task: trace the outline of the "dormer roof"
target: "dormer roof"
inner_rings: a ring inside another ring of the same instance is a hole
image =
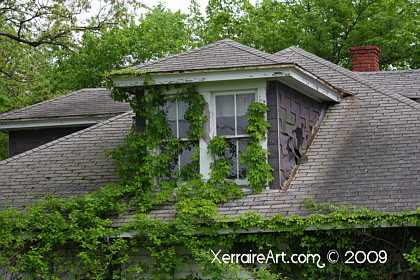
[[[153,70],[157,72],[165,72],[186,71],[212,69],[218,69],[238,67],[270,65],[280,64],[279,59],[275,56],[238,43],[230,39],[225,39],[199,48],[153,61],[152,61],[131,67],[136,70],[146,71]]]
[[[0,114],[0,130],[5,131],[13,129],[34,128],[63,126],[86,125],[91,125],[125,112],[132,110],[128,103],[117,102],[110,98],[109,94],[109,90],[102,88],[86,88],[65,95],[16,110]]]

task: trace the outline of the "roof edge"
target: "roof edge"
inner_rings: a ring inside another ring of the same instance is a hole
[[[375,83],[370,81],[361,74],[361,72],[354,72],[344,68],[331,62],[319,57],[300,48],[296,46],[292,46],[276,53],[280,57],[290,52],[295,52],[295,53],[313,61],[317,63],[321,63],[325,66],[330,68],[332,71],[336,71],[374,90],[382,93],[390,98],[391,98],[407,105],[415,109],[420,110],[420,104],[398,93],[393,92]],[[311,71],[305,70],[311,73]]]
[[[74,116],[64,117],[35,118],[33,119],[15,119],[0,121],[0,131],[20,130],[29,129],[37,129],[59,127],[84,126],[90,126],[98,123],[125,112],[120,112],[120,113],[101,115]]]
[[[338,102],[341,97],[351,94],[341,89],[334,86],[298,65],[294,63],[278,63],[273,65],[233,67],[209,69],[179,71],[157,72],[152,72],[141,75],[135,75],[113,78],[114,87],[123,88],[142,87],[146,79],[150,78],[156,84],[179,84],[190,83],[213,82],[228,80],[253,79],[278,79],[288,77],[299,80],[297,76],[304,79],[310,79],[314,82],[319,84],[319,88],[326,92],[330,92],[329,99],[334,95],[338,96],[330,100]],[[226,74],[230,72],[233,73],[229,76]],[[311,87],[308,82],[307,86]],[[283,69],[288,71],[284,72]]]
[[[25,107],[10,111],[0,114],[0,121],[6,121],[10,119],[3,119],[4,116],[7,116],[13,113],[15,113],[25,111],[39,106],[58,101],[64,98],[67,98],[74,95],[79,94],[84,91],[96,90],[104,90],[109,91],[108,89],[104,88],[84,88],[76,91],[65,94],[48,100],[39,102]]]
[[[82,130],[78,131],[68,135],[52,141],[40,146],[35,148],[19,154],[7,159],[0,161],[0,165],[7,164],[20,158],[45,149],[49,148],[49,147],[61,142],[67,140],[72,137],[82,134],[108,124],[120,118],[123,118],[128,115],[133,113],[133,111],[129,111],[118,115],[114,117],[96,124],[96,125],[91,126]]]

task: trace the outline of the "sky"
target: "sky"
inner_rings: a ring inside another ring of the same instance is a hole
[[[180,10],[184,13],[189,13],[188,8],[190,4],[190,0],[141,0],[137,1],[140,2],[148,6],[153,6],[159,3],[160,2],[165,3],[167,8],[168,8],[174,12]],[[205,9],[209,0],[196,0],[200,7],[202,14],[205,14]],[[250,0],[251,3],[255,4],[258,0]],[[95,2],[99,0],[93,0]]]
[[[189,13],[188,8],[190,4],[190,0],[139,0],[139,2],[151,7],[158,4],[159,2],[167,4],[165,6],[174,12],[181,10],[182,13]],[[89,13],[85,14],[79,16],[80,20],[85,20],[89,18],[93,15],[97,13],[101,4],[102,0],[92,0],[92,9]],[[200,7],[201,13],[205,16],[205,9],[209,0],[196,0]],[[255,4],[258,0],[250,0],[251,4]],[[140,10],[140,12],[147,12],[145,11]]]
[[[158,4],[159,2],[167,4],[165,6],[174,12],[181,10],[182,13],[189,13],[188,8],[190,4],[190,0],[140,0],[136,1],[146,5],[151,7]],[[78,16],[79,20],[83,21],[88,20],[91,16],[96,15],[100,8],[104,3],[100,0],[91,0],[92,8],[88,13],[84,13]],[[205,14],[205,9],[209,0],[196,0],[200,7],[200,9],[203,15]],[[146,10],[140,9],[140,12],[146,12]]]
[[[190,0],[162,0],[159,2],[166,3],[166,7],[173,11],[181,10],[181,12],[186,13],[188,13],[188,8],[190,4]],[[208,0],[197,0],[197,2],[200,6],[202,13],[204,13],[205,8],[207,4]],[[155,5],[160,1],[156,0],[142,0],[138,2],[141,2],[149,6],[151,6]]]

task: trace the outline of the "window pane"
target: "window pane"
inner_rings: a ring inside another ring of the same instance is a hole
[[[192,147],[190,144],[187,149],[184,149],[180,155],[180,166],[182,170],[181,175],[183,179],[183,180],[187,180],[191,178],[191,174],[194,178],[200,172],[199,170],[198,163],[197,161],[193,161],[188,157],[190,156],[196,151],[194,150],[199,150],[198,146],[198,142],[194,142]]]
[[[235,129],[234,106],[234,95],[227,95],[225,96],[216,96],[216,119],[217,135],[235,135]]]
[[[193,148],[188,147],[190,148],[188,149],[183,150],[180,156],[180,164],[181,168],[187,164],[190,163],[192,163],[192,160],[188,157],[194,152]]]
[[[176,177],[172,177],[171,173],[175,171],[179,170],[178,164],[179,160],[179,155],[178,157],[177,153],[173,153],[169,158],[167,157],[161,157],[161,160],[165,159],[164,160],[167,162],[161,163],[166,164],[164,171],[168,170],[169,172],[163,178],[168,180],[171,179],[176,179]],[[161,155],[165,154],[168,155],[168,143],[164,142],[160,145],[160,153]],[[167,166],[168,169],[166,169],[166,166]]]
[[[249,106],[255,99],[255,95],[253,94],[238,94],[237,96],[236,94],[237,116],[237,135],[240,135],[245,134],[245,130],[248,125],[248,118],[245,116],[249,107]]]
[[[238,140],[238,155],[239,155],[245,152],[246,150],[248,138],[243,138]],[[246,172],[247,168],[240,163],[240,160],[239,162],[239,179],[245,179],[246,175]]]
[[[229,146],[229,150],[225,153],[225,156],[231,158],[231,160],[234,162],[230,165],[231,167],[230,174],[226,177],[229,179],[237,179],[237,152],[236,154],[237,148],[237,140],[235,139],[230,139],[232,140],[228,140],[227,142]]]
[[[179,137],[182,138],[188,138],[187,133],[189,129],[189,123],[185,120],[184,116],[187,109],[187,104],[183,103],[185,102],[180,101],[179,103],[178,101],[178,119]]]
[[[164,111],[166,112],[167,116],[168,125],[171,130],[171,134],[173,137],[177,137],[176,122],[176,109],[175,102],[173,101],[167,101],[163,108]]]

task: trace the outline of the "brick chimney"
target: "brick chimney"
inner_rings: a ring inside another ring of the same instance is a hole
[[[361,72],[378,71],[380,70],[379,65],[379,56],[381,52],[379,48],[375,46],[367,46],[363,47],[350,47],[350,52],[352,56],[352,70],[354,71]]]

